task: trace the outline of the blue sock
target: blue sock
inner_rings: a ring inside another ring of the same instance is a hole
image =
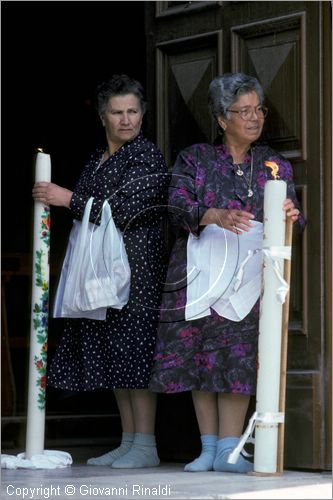
[[[157,452],[155,437],[156,436],[148,434],[140,433],[135,433],[133,444],[129,452],[124,455],[112,463],[112,468],[135,468],[154,467],[159,465],[160,461]]]
[[[217,445],[217,450],[215,459],[213,464],[213,468],[215,471],[228,472],[246,473],[253,470],[253,464],[240,455],[236,463],[232,464],[227,462],[228,457],[231,452],[239,442],[239,437],[229,437],[218,440]]]
[[[131,449],[133,442],[134,437],[134,433],[122,432],[122,440],[120,446],[117,448],[108,452],[101,456],[88,459],[87,462],[88,465],[106,465],[110,466],[115,460],[119,458],[125,454]]]
[[[200,456],[190,463],[185,466],[184,470],[191,472],[200,472],[213,470],[213,464],[216,453],[216,448],[217,444],[218,436],[214,435],[202,435],[201,438],[202,446],[202,450]]]

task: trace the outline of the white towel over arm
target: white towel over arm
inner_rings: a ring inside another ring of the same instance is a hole
[[[253,220],[253,226],[250,231],[237,235],[214,224],[209,225],[204,228],[199,237],[189,234],[187,246],[187,300],[185,314],[186,320],[193,320],[210,315],[210,308],[214,309],[219,315],[234,321],[240,321],[248,314],[259,297],[261,290],[263,224]]]

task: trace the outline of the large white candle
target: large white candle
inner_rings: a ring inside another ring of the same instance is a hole
[[[7,468],[14,469],[18,468],[47,469],[61,468],[66,467],[72,463],[72,458],[68,452],[52,450],[44,450],[46,377],[48,329],[49,295],[49,274],[50,210],[48,206],[35,201],[34,208],[33,250],[32,269],[31,325],[28,394],[27,429],[26,438],[26,451],[15,456],[1,454],[1,468]],[[35,169],[35,182],[51,181],[51,165],[50,156],[40,151],[36,156]]]
[[[280,362],[281,352],[282,304],[278,297],[277,291],[280,285],[279,281],[270,258],[264,254],[263,281],[263,292],[260,309],[258,356],[257,395],[256,410],[260,419],[256,422],[255,433],[254,472],[275,473],[277,469],[278,423],[276,419],[279,409]],[[282,207],[286,196],[286,183],[280,179],[266,182],[264,194],[264,207],[263,248],[269,250],[273,247],[280,247],[285,245],[285,212]],[[283,258],[275,258],[281,270],[282,277],[284,262]]]
[[[49,207],[40,202],[34,201],[34,210],[33,248],[32,277],[31,318],[28,399],[26,449],[25,457],[28,459],[35,455],[43,453],[44,445],[45,419],[45,401],[47,356],[49,293],[49,252],[50,230],[50,211]],[[51,163],[50,156],[38,151],[35,166],[35,181],[51,181]]]

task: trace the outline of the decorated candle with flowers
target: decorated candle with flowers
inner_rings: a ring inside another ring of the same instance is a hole
[[[32,279],[31,316],[28,398],[26,449],[25,458],[30,458],[34,455],[42,453],[44,446],[46,378],[48,334],[49,294],[49,256],[50,234],[50,208],[42,203],[34,201],[34,210],[33,246]],[[38,149],[35,165],[35,182],[51,181],[51,163],[50,156]]]

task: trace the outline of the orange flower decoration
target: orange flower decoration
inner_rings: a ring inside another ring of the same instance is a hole
[[[48,230],[50,227],[50,215],[48,215],[48,216],[42,219],[42,223]]]

